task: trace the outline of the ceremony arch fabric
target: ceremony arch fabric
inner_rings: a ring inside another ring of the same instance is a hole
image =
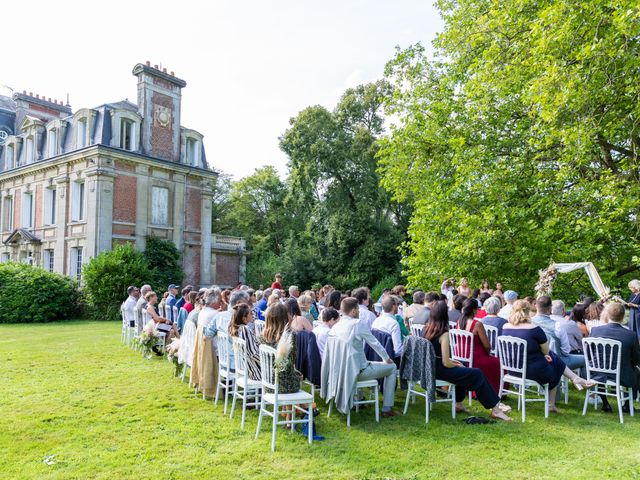
[[[555,263],[551,265],[559,273],[568,273],[580,269],[584,269],[588,276],[591,284],[593,288],[600,297],[605,297],[609,294],[609,290],[603,283],[593,263],[589,262],[582,262],[578,263]]]

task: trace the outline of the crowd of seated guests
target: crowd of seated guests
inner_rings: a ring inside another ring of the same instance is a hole
[[[588,298],[574,305],[568,314],[564,302],[545,296],[520,299],[514,290],[503,291],[500,282],[493,291],[486,279],[477,289],[472,289],[467,279],[463,278],[458,289],[453,279],[445,279],[439,293],[414,290],[410,306],[405,303],[403,286],[386,289],[374,305],[369,288],[361,287],[349,292],[342,292],[327,284],[317,291],[308,290],[301,294],[297,285],[283,289],[281,276],[277,276],[270,288],[255,291],[244,285],[233,290],[214,287],[197,291],[189,285],[181,290],[173,283],[163,295],[164,304],[178,309],[178,317],[163,315],[157,295],[149,285],[128,288],[128,297],[123,306],[128,321],[138,312],[145,310],[155,329],[166,333],[168,339],[178,337],[186,329],[195,330],[195,345],[189,345],[197,378],[193,381],[210,397],[216,382],[217,332],[228,333],[233,370],[232,337],[242,338],[246,343],[248,374],[252,380],[260,380],[259,344],[266,344],[275,348],[288,359],[288,368],[277,373],[282,394],[299,390],[302,374],[296,370],[296,336],[305,332],[314,336],[320,360],[324,358],[329,337],[338,337],[352,342],[360,379],[381,378],[385,383],[383,416],[395,416],[392,408],[396,382],[394,362],[398,363],[405,351],[405,342],[411,324],[424,326],[421,336],[431,342],[436,353],[435,373],[437,378],[455,384],[457,409],[464,410],[462,403],[468,390],[473,391],[478,401],[497,419],[509,421],[509,407],[500,402],[500,361],[491,354],[491,345],[484,326],[496,327],[499,335],[508,335],[526,340],[527,346],[527,378],[550,386],[550,411],[557,411],[555,393],[563,374],[580,390],[594,384],[583,379],[585,363],[581,340],[587,336],[618,339],[623,343],[622,362],[622,385],[636,389],[640,388],[640,354],[636,316],[640,302],[640,282],[634,281],[629,284],[632,295],[627,306],[631,312],[629,330],[621,325],[626,309],[620,304],[610,304],[605,309],[602,303]],[[450,359],[449,331],[453,326],[473,335],[472,368]],[[369,361],[360,350],[365,343],[382,362]],[[379,332],[388,336],[390,346],[386,349],[371,332]],[[607,324],[588,330],[587,320],[603,320]],[[255,322],[264,322],[260,335],[256,335]],[[603,398],[603,411],[612,410],[607,400]]]

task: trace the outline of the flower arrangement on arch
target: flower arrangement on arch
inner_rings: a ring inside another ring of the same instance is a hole
[[[553,290],[553,283],[557,277],[557,270],[553,262],[552,262],[546,270],[539,270],[539,279],[537,283],[534,288],[536,293],[536,298],[545,295],[550,296]]]

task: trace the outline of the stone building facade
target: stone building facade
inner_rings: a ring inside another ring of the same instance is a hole
[[[133,74],[138,80],[137,105],[127,100],[73,111],[68,104],[25,92],[14,94],[12,98],[0,96],[0,261],[21,261],[39,265],[46,269],[80,278],[82,265],[92,257],[118,243],[132,242],[142,251],[145,247],[145,238],[150,235],[173,241],[181,252],[186,283],[204,286],[214,284],[231,285],[244,280],[245,244],[242,239],[211,235],[211,203],[216,174],[208,165],[201,133],[181,126],[181,92],[187,82],[148,63],[134,66]]]

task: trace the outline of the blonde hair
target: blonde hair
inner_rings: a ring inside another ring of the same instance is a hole
[[[619,303],[614,302],[607,305],[603,310],[599,319],[606,323],[613,322],[617,323],[621,323],[624,319],[625,311],[624,307]]]
[[[512,325],[517,325],[527,323],[530,321],[530,317],[531,307],[530,303],[525,300],[517,300],[513,305],[508,321]]]
[[[303,311],[309,311],[311,307],[312,303],[312,297],[308,295],[304,294],[306,295],[301,295],[297,300],[299,308]]]
[[[271,294],[268,299],[267,306],[269,307],[274,304],[279,303],[279,296],[276,294]]]

